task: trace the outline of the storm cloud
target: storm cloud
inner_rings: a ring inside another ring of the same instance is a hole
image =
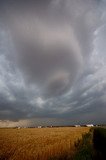
[[[105,107],[106,99],[105,101],[106,94],[105,90],[106,86],[106,58],[105,53],[106,49],[105,45],[106,31],[105,27],[106,25],[106,5],[105,1],[91,0],[70,0],[62,1],[64,0],[28,1],[20,0],[16,2],[14,1],[1,0],[0,3],[0,77],[0,119],[3,120],[17,121],[25,119],[29,125],[28,119],[32,123],[33,119],[37,119],[37,122],[46,119],[52,123],[56,120],[61,124],[75,123],[85,123],[89,122],[96,123],[105,123],[106,120],[104,115],[106,111]]]

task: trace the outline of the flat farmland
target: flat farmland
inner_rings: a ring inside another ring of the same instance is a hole
[[[11,129],[0,129],[0,160],[60,160],[58,159],[63,160],[72,159],[72,155],[73,155],[75,151],[74,146],[74,142],[79,139],[81,138],[82,134],[86,133],[89,131],[89,127],[59,127],[55,128],[31,128]]]

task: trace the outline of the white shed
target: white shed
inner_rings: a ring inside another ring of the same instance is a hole
[[[88,124],[85,126],[89,127],[93,127],[95,125],[91,124]]]
[[[80,125],[75,125],[75,127],[80,127]]]
[[[42,126],[38,126],[38,128],[42,128]]]

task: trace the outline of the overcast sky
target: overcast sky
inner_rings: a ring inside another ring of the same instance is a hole
[[[66,125],[70,124],[99,123],[106,123],[106,43],[106,0],[28,0],[18,0],[17,2],[14,0],[0,0],[0,126],[15,126],[19,125],[23,126],[44,125]]]

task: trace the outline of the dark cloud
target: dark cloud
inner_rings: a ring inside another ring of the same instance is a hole
[[[50,94],[54,96],[62,93],[72,86],[72,83],[80,72],[83,64],[83,57],[89,52],[92,45],[93,32],[97,23],[97,17],[99,13],[96,12],[97,3],[92,1],[86,2],[81,1],[77,2],[72,0],[73,1],[68,1],[64,3],[64,1],[50,1],[46,4],[39,2],[39,6],[41,6],[41,8],[38,7],[38,1],[33,4],[33,1],[29,3],[27,1],[23,3],[25,7],[23,8],[20,7],[21,3],[20,2],[16,3],[13,2],[8,4],[5,9],[7,14],[6,16],[8,20],[10,30],[12,31],[13,40],[16,40],[16,45],[18,49],[18,52],[16,56],[17,62],[21,68],[24,74],[25,80],[29,83],[40,83],[41,87],[43,83],[43,88],[48,90],[44,91],[45,92],[50,91]],[[46,6],[46,13],[41,15],[42,6]],[[36,8],[32,12],[32,5]],[[59,77],[61,73],[63,78]],[[57,12],[57,14],[54,13]]]
[[[104,115],[105,109],[104,104],[106,103],[105,99],[106,77],[105,73],[106,67],[105,61],[106,59],[105,53],[106,49],[104,42],[106,35],[105,31],[106,19],[106,11],[105,13],[106,6],[105,2],[96,0],[70,0],[62,1],[64,0],[28,1],[20,0],[16,2],[12,0],[9,1],[5,0],[0,2],[0,12],[1,16],[0,21],[0,91],[0,118],[6,120],[30,119],[33,118],[59,118],[70,119],[72,123],[79,122],[88,122],[90,118],[96,122],[102,121],[102,115]],[[99,107],[98,103],[103,106],[103,111],[99,117]]]

